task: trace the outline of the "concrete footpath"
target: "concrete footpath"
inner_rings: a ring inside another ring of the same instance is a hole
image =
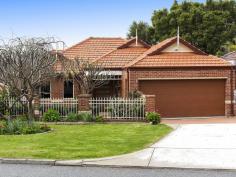
[[[176,130],[160,141],[147,148],[140,151],[124,155],[117,156],[97,159],[91,159],[75,160],[63,161],[45,160],[41,161],[26,159],[2,159],[0,163],[15,163],[38,164],[58,165],[81,166],[101,166],[124,167],[160,168],[164,167],[173,168],[189,168],[212,169],[232,169],[236,170],[236,124],[225,124],[221,123],[219,124],[187,124],[178,126]]]

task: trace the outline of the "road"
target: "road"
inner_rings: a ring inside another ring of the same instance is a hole
[[[54,166],[26,165],[0,164],[0,177],[232,177],[236,176],[236,171],[222,171],[216,170],[212,171],[206,170],[192,170],[170,169],[148,169],[126,168],[114,168],[92,167],[83,167],[61,166]]]

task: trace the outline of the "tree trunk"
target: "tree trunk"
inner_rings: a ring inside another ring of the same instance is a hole
[[[28,102],[28,119],[29,123],[33,123],[32,122],[34,119],[34,110],[33,103],[33,99],[29,99]]]

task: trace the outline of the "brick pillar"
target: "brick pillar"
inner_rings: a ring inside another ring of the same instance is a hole
[[[55,78],[51,80],[51,98],[60,99],[64,97],[64,79],[62,78]]]
[[[126,97],[128,93],[127,94],[128,90],[128,88],[127,84],[128,86],[127,81],[127,72],[125,69],[123,72],[122,70],[121,84],[121,95],[122,97]]]
[[[90,94],[81,94],[79,95],[78,96],[78,108],[79,112],[87,112],[91,111],[89,103],[89,101],[92,97],[92,95]]]
[[[156,112],[156,96],[154,95],[145,95],[146,101],[145,108],[145,112]]]
[[[40,100],[39,96],[35,98],[34,101],[34,115],[36,119],[39,119],[40,115]]]

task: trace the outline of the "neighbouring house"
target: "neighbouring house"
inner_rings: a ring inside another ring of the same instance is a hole
[[[228,53],[221,57],[224,59],[230,62],[234,65],[236,65],[236,51],[235,51]]]
[[[70,59],[77,57],[84,59],[88,59],[92,62],[102,63],[114,76],[107,84],[98,89],[94,90],[93,97],[116,97],[121,96],[125,97],[130,91],[139,90],[147,95],[147,99],[153,99],[152,105],[145,106],[154,106],[156,111],[160,112],[163,117],[182,117],[215,116],[229,116],[234,115],[234,100],[233,93],[235,82],[234,72],[231,64],[223,59],[215,56],[209,55],[182,39],[175,37],[167,39],[155,45],[151,46],[142,41],[135,38],[127,40],[120,38],[93,38],[91,37],[67,49],[63,52],[64,56]],[[73,80],[69,83],[64,81],[61,77],[52,81],[50,86],[44,87],[45,91],[50,91],[48,97],[57,98],[68,98],[78,96],[79,92],[74,85]]]

